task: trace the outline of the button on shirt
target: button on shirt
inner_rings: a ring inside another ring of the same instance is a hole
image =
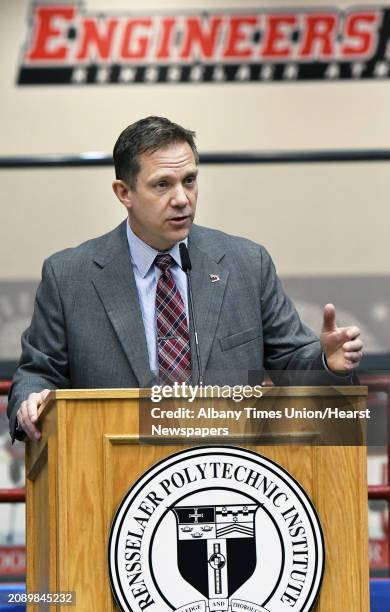
[[[130,252],[132,266],[136,283],[146,338],[149,360],[150,370],[157,375],[159,370],[158,360],[156,314],[156,290],[158,281],[161,275],[161,270],[154,264],[156,256],[159,252],[147,244],[134,234],[127,222],[127,236]],[[181,266],[181,261],[179,249],[179,242],[173,248],[166,252],[170,254],[175,262],[172,266],[171,269],[174,280],[183,300],[187,318],[189,323],[188,312],[187,277]],[[187,245],[187,239],[182,241]]]

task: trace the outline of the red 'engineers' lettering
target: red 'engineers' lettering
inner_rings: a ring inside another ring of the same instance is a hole
[[[172,15],[117,16],[84,14],[78,5],[50,6],[37,4],[34,9],[34,16],[29,46],[25,54],[25,65],[57,65],[73,63],[115,63],[136,64],[142,61],[158,61],[167,63],[208,62],[258,62],[263,59],[269,62],[288,61],[369,59],[376,50],[381,15],[378,10],[354,10],[346,14],[334,11],[309,12],[298,8],[287,13],[274,13],[260,9],[256,12],[235,14],[221,11],[211,11],[205,16],[180,14]]]

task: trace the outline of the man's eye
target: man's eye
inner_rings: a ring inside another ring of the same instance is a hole
[[[196,177],[194,176],[190,176],[192,177],[187,177],[186,180],[186,184],[189,185],[193,185],[196,181]]]
[[[156,186],[158,190],[159,189],[163,189],[166,188],[167,184],[167,182],[165,181],[159,181]]]

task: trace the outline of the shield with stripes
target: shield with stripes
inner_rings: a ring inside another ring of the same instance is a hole
[[[179,571],[183,578],[209,600],[216,599],[227,599],[237,591],[252,575],[256,566],[256,552],[255,519],[257,510],[260,506],[256,504],[240,505],[197,506],[185,507],[178,505],[172,508],[176,518],[177,532],[177,550]]]

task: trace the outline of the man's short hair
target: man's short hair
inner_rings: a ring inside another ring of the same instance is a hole
[[[136,185],[136,180],[140,167],[139,156],[143,153],[148,152],[152,153],[157,150],[164,148],[172,144],[182,142],[186,142],[191,146],[197,166],[199,162],[199,157],[194,139],[196,133],[186,129],[164,117],[153,116],[149,116],[130,125],[123,130],[116,142],[113,151],[113,155],[116,178],[125,181],[133,191]]]

